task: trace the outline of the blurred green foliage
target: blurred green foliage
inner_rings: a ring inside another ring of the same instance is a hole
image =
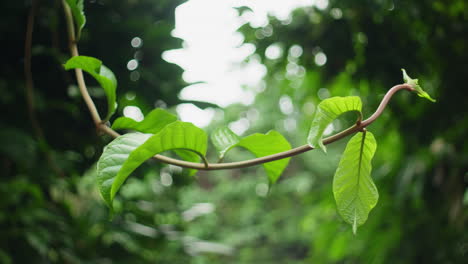
[[[330,0],[326,9],[311,7],[296,10],[287,22],[272,17],[265,28],[252,28],[247,24],[240,29],[246,41],[255,44],[256,52],[250,59],[259,60],[268,68],[263,89],[252,106],[233,105],[221,110],[225,117],[213,123],[208,131],[245,117],[250,125],[247,134],[275,129],[283,133],[294,146],[304,144],[315,108],[322,99],[331,96],[357,95],[362,97],[364,117],[373,112],[386,90],[402,81],[400,68],[405,67],[438,102],[433,104],[408,93],[397,94],[383,115],[369,127],[377,138],[378,148],[372,164],[374,169],[372,175],[380,194],[379,202],[355,237],[338,215],[332,192],[332,177],[345,145],[345,140],[329,146],[327,155],[315,150],[294,158],[279,181],[270,188],[261,166],[231,171],[199,172],[194,179],[185,175],[177,168],[148,161],[128,179],[115,202],[116,218],[108,222],[108,211],[98,194],[94,165],[109,137],[97,135],[89,115],[76,89],[74,76],[64,71],[61,65],[68,57],[63,11],[59,1],[39,1],[33,36],[32,60],[37,118],[44,132],[44,139],[36,137],[29,121],[25,97],[24,62],[24,38],[31,1],[1,1],[2,19],[0,26],[4,59],[0,62],[0,159],[3,177],[0,186],[0,263],[362,263],[465,263],[468,255],[467,183],[468,179],[468,126],[465,85],[468,74],[468,7],[464,0],[406,1]],[[171,107],[180,103],[177,94],[184,84],[181,78],[181,69],[162,60],[161,53],[165,50],[181,47],[181,41],[170,36],[174,23],[174,8],[183,1],[85,1],[87,25],[81,34],[80,54],[97,57],[114,72],[118,79],[119,114],[126,105],[137,105],[145,114],[155,107]],[[354,121],[355,116],[351,114],[333,123],[335,132],[345,128]],[[251,156],[248,152],[234,149],[224,159],[241,160]],[[281,48],[282,56],[271,60],[264,54],[271,45]],[[101,112],[106,108],[105,96],[91,87]],[[128,71],[126,64],[131,59],[139,60],[138,73]],[[143,45],[134,49],[129,42],[135,37],[141,37]],[[240,7],[239,12],[251,12]],[[90,86],[97,85],[88,78]]]

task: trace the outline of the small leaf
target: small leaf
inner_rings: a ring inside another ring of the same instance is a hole
[[[223,159],[227,151],[228,151],[236,145],[240,140],[240,138],[233,132],[228,128],[226,127],[222,127],[214,130],[211,135],[211,139],[213,144],[219,153],[219,159]]]
[[[67,3],[70,8],[75,22],[77,27],[77,34],[76,39],[79,40],[80,38],[81,32],[84,27],[86,23],[86,19],[84,11],[84,7],[83,0],[66,0]]]
[[[117,81],[114,75],[111,70],[104,66],[101,61],[95,58],[86,56],[74,56],[68,60],[64,66],[66,70],[74,69],[79,68],[93,76],[99,83],[106,93],[108,105],[108,113],[105,120],[109,119],[115,111],[117,105],[116,102],[116,93]]]
[[[316,148],[320,147],[326,153],[326,148],[322,141],[323,134],[328,125],[335,119],[342,114],[346,112],[353,111],[357,111],[361,115],[362,104],[360,98],[356,96],[350,96],[346,97],[334,97],[326,99],[319,103],[317,107],[316,111],[307,140],[308,143],[311,147]]]
[[[258,133],[250,135],[240,140],[236,145],[244,148],[248,150],[253,153],[257,157],[261,157],[270,155],[289,150],[291,149],[291,145],[279,132],[271,130],[266,134],[262,134]],[[289,163],[290,158],[286,158],[262,164],[265,170],[271,183],[275,183]]]
[[[431,101],[432,102],[436,102],[436,100],[432,98],[431,97],[428,93],[424,91],[420,85],[418,83],[418,79],[413,79],[408,76],[405,70],[406,69],[402,69],[404,82],[409,85],[416,90],[417,95],[420,97],[425,98]]]
[[[253,134],[241,139],[227,127],[217,128],[212,134],[211,139],[214,146],[215,146],[219,153],[220,158],[223,158],[228,151],[235,147],[242,147],[254,154],[257,158],[267,156],[292,149],[289,143],[278,131],[270,131],[266,134],[261,134],[259,133]],[[290,158],[264,163],[263,166],[268,176],[270,183],[275,183],[287,166]]]
[[[354,234],[356,233],[357,227],[365,223],[368,217],[369,212],[374,208],[377,203],[379,195],[376,187],[371,177],[371,161],[374,155],[377,145],[374,137],[371,132],[366,132],[362,133],[358,133],[349,140],[333,179],[333,191],[338,211],[344,221],[352,225]]]
[[[152,135],[142,144],[129,153],[131,155],[123,154],[111,158],[116,161],[111,163],[114,167],[108,169],[109,173],[100,177],[106,181],[100,181],[100,187],[101,193],[108,204],[112,209],[112,202],[116,194],[124,182],[131,173],[145,161],[155,155],[165,151],[182,149],[191,151],[203,158],[206,153],[207,145],[207,137],[204,131],[190,123],[176,121],[164,127],[159,133]]]
[[[132,151],[145,142],[151,135],[147,134],[133,133],[129,133],[118,137],[108,144],[104,149],[103,153],[97,163],[97,180],[100,192],[106,203],[112,208],[112,200],[110,195],[111,187],[113,184],[116,175]]]
[[[138,122],[131,118],[125,117],[120,117],[116,119],[112,125],[112,129],[129,129],[137,131],[144,133],[148,133],[155,134],[162,130],[165,126],[178,120],[176,116],[162,109],[157,108],[159,109],[155,109],[145,116],[144,120]]]

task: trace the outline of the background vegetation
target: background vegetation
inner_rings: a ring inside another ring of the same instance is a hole
[[[24,45],[30,1],[2,1],[1,29],[3,57],[0,63],[0,161],[2,165],[2,180],[0,184],[0,263],[412,263],[465,263],[468,257],[468,188],[468,118],[466,82],[468,54],[468,4],[462,0],[408,1],[330,1],[326,9],[307,8],[296,10],[289,24],[272,17],[266,28],[252,28],[247,24],[240,29],[247,42],[255,44],[256,52],[251,59],[260,59],[268,69],[264,90],[260,92],[252,106],[233,105],[221,110],[225,117],[214,122],[207,130],[244,118],[250,126],[246,134],[274,129],[283,132],[294,146],[304,143],[315,107],[319,101],[329,96],[360,95],[364,103],[364,114],[373,112],[387,89],[401,81],[401,66],[420,79],[423,87],[439,101],[435,105],[404,92],[397,95],[384,115],[370,127],[376,136],[379,148],[373,162],[373,176],[380,193],[380,201],[356,237],[337,214],[331,190],[331,180],[345,143],[341,142],[329,147],[328,155],[313,151],[292,159],[288,168],[278,183],[268,192],[267,180],[260,167],[229,171],[201,172],[193,179],[183,176],[178,169],[151,162],[137,170],[120,193],[116,206],[120,212],[113,221],[108,221],[108,211],[96,190],[94,165],[109,137],[97,135],[89,115],[75,85],[74,75],[64,71],[61,65],[68,57],[63,11],[59,1],[38,1],[32,50],[35,112],[43,137],[33,128],[28,112],[24,67]],[[181,69],[162,60],[161,53],[165,50],[181,47],[181,41],[169,36],[174,24],[174,8],[184,1],[85,1],[88,23],[80,42],[81,53],[100,58],[118,77],[119,112],[127,105],[137,105],[146,113],[155,106],[171,108],[182,102],[176,96],[184,84],[181,78]],[[131,77],[125,63],[134,57],[139,60],[139,77]],[[264,55],[270,45],[280,48],[281,56],[272,60]],[[90,87],[100,107],[105,107],[105,100],[98,87]],[[128,44],[135,35],[145,40],[141,48],[133,48]],[[243,159],[250,154],[240,151],[229,154],[228,159]],[[320,52],[326,55],[326,64],[320,67],[314,62]],[[334,124],[336,132],[350,124],[346,118]]]

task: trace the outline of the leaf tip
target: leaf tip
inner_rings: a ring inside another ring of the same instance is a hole
[[[313,137],[309,136],[307,140],[307,144],[313,149],[318,149],[322,150],[325,153],[327,153],[327,149],[325,145],[321,142],[314,139]]]
[[[321,150],[326,154],[327,154],[327,149],[325,145],[321,142],[317,142],[319,143],[315,145],[317,146],[313,146],[311,147],[317,148]]]
[[[356,235],[357,231],[357,220],[356,211],[355,209],[355,213],[352,227],[353,235]]]
[[[419,97],[425,98],[432,102],[436,102],[436,100],[431,97],[427,92],[425,92],[419,84],[418,81],[418,79],[412,79],[402,67],[403,77],[404,82],[412,87]]]
[[[401,68],[403,75],[403,79],[405,83],[407,83],[409,79],[409,76],[407,74],[405,69],[403,68]]]

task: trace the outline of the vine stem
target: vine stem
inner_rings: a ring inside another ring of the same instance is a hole
[[[34,85],[32,70],[32,46],[35,18],[38,7],[38,0],[32,0],[27,22],[24,49],[24,64],[25,86],[25,93],[29,119],[36,138],[38,142],[39,149],[44,153],[49,167],[57,174],[62,177],[65,177],[64,173],[55,162],[52,156],[50,149],[46,140],[36,112]]]
[[[243,161],[223,163],[209,163],[205,161],[204,163],[197,163],[180,160],[161,155],[154,155],[153,159],[169,164],[186,168],[201,170],[219,170],[241,168],[253,166],[269,162],[294,156],[315,149],[307,144],[287,151],[282,152],[258,158]],[[332,143],[356,132],[361,131],[366,127],[372,123],[382,114],[390,99],[397,91],[401,90],[416,91],[408,84],[400,84],[392,87],[385,95],[377,109],[369,118],[363,121],[358,120],[355,125],[332,136],[323,139],[323,144],[326,145]],[[97,129],[115,138],[121,135],[120,134],[102,122],[95,105],[87,90],[82,71],[81,69],[75,69],[76,76],[80,91],[85,102],[90,112]],[[79,55],[76,39],[73,18],[70,9],[65,1],[63,1],[68,30],[69,40],[69,46],[72,57]]]
[[[102,121],[100,117],[96,107],[87,89],[84,78],[82,69],[75,68],[75,72],[79,89],[82,96],[86,104],[94,122],[97,128],[99,129],[102,123]],[[75,30],[73,18],[72,13],[68,5],[65,0],[62,0],[63,5],[66,19],[67,27],[69,42],[69,46],[70,52],[72,57],[79,56],[76,37],[75,34]]]

